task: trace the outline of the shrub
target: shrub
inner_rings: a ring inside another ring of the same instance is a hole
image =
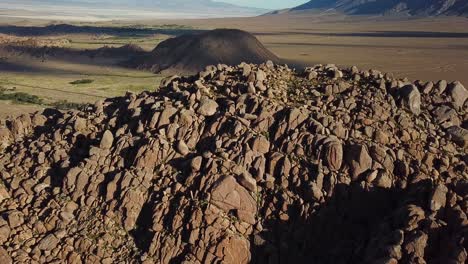
[[[84,84],[89,84],[94,82],[94,80],[88,79],[83,79],[79,80],[76,80],[69,83],[73,85]]]
[[[2,91],[0,91],[0,100],[10,100],[16,103],[20,103],[27,104],[25,103],[34,104],[42,104],[43,100],[39,97],[35,95],[31,95],[23,92],[9,93],[5,93]]]
[[[69,102],[66,100],[62,100],[55,102],[50,105],[51,106],[59,110],[68,110],[75,109],[80,110],[86,106],[86,104],[82,104],[78,103]]]

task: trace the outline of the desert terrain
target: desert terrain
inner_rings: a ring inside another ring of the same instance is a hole
[[[357,16],[345,16],[338,14],[316,14],[308,12],[300,14],[287,14],[283,15],[236,19],[198,20],[180,21],[179,23],[200,28],[220,28],[231,27],[247,30],[257,36],[266,47],[285,60],[289,60],[291,64],[306,65],[334,63],[338,65],[349,66],[356,65],[361,68],[372,69],[377,69],[410,79],[433,80],[441,79],[454,80],[461,80],[464,84],[468,82],[468,42],[468,18],[462,17],[416,18],[396,19],[392,18]]]
[[[78,52],[85,50],[96,50],[105,46],[117,47],[129,44],[138,45],[148,52],[164,40],[181,34],[218,28],[238,28],[252,33],[271,51],[289,65],[299,68],[319,63],[326,64],[331,63],[343,66],[355,65],[364,69],[377,69],[414,80],[457,80],[468,84],[468,24],[468,19],[463,17],[413,18],[398,19],[364,16],[348,16],[341,14],[328,14],[308,12],[244,18],[170,20],[141,20],[102,22],[65,22],[73,25],[76,32],[66,32],[67,28],[46,28],[52,21],[1,18],[0,34],[8,34],[43,39],[52,39],[66,42],[61,46],[73,52],[57,56],[35,57],[28,54],[6,56],[0,61],[1,85],[43,97],[50,102],[66,100],[75,103],[92,102],[102,96],[114,96],[128,91],[137,91],[156,88],[161,76],[130,69],[117,65],[127,57],[90,58]],[[17,113],[19,109],[36,109],[36,106],[16,106],[4,101],[0,104],[10,107],[1,107],[0,114]],[[81,79],[94,79],[92,84],[75,86],[68,83]],[[119,33],[119,28],[125,30],[124,34]],[[59,20],[53,24],[61,24]]]
[[[145,15],[114,20],[91,13],[81,18],[74,12],[57,12],[47,20],[47,10],[3,10],[0,14],[0,264],[27,263],[175,263],[280,264],[285,263],[354,264],[442,263],[463,264],[468,262],[468,152],[468,18],[462,17],[351,16],[333,11],[280,11],[258,17],[189,19],[150,19]],[[449,1],[451,9],[435,0],[433,5],[416,1],[426,9],[412,8],[403,1],[396,5],[384,5],[384,9],[404,13],[444,12],[459,14],[456,9],[464,0]],[[187,3],[219,10],[232,5],[208,0],[140,1],[141,5]],[[356,0],[325,0],[316,3],[362,5],[362,10],[381,2]]]

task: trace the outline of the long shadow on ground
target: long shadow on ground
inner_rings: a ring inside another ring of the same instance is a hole
[[[364,32],[337,33],[331,32],[327,32],[293,31],[287,32],[257,32],[253,34],[259,36],[292,35],[308,35],[315,36],[338,37],[372,37],[395,38],[468,38],[468,32],[441,32],[419,31],[386,31]]]
[[[142,37],[155,34],[161,34],[178,35],[191,32],[199,32],[202,30],[199,30],[168,25],[160,28],[150,28],[128,27],[111,27],[89,26],[78,26],[66,24],[58,24],[60,25],[38,26],[20,26],[8,25],[0,26],[0,33],[7,34],[11,34],[21,36],[45,36],[52,35],[75,34],[107,34],[119,36],[142,36]]]

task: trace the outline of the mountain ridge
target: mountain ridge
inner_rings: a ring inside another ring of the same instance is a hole
[[[110,8],[128,8],[148,10],[155,10],[167,12],[200,12],[226,14],[243,14],[247,16],[252,15],[259,15],[269,11],[268,9],[241,6],[228,3],[209,0],[174,0],[170,1],[152,0],[137,0],[133,1],[123,0],[100,0],[96,1],[82,0],[74,0],[70,1],[62,0],[19,0],[15,1],[7,0],[2,3],[6,7],[24,5],[35,6],[46,5],[54,5],[71,6],[97,8]]]
[[[311,0],[311,1],[293,8],[288,11],[291,12],[317,10],[332,10],[342,12],[351,15],[393,15],[416,16],[438,16],[443,15],[464,16],[468,16],[468,0]]]

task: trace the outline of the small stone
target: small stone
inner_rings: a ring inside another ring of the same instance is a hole
[[[342,144],[338,141],[331,141],[325,145],[325,160],[329,168],[333,171],[337,171],[341,168],[342,164],[343,156],[343,149]]]
[[[319,201],[321,200],[323,196],[323,192],[322,191],[315,182],[311,182],[309,185],[308,192],[309,197],[310,195],[311,201]]]
[[[433,211],[437,211],[439,210],[446,205],[446,198],[448,190],[448,188],[444,185],[438,185],[432,194],[432,195],[430,199],[430,209]]]
[[[252,146],[252,150],[255,151],[260,152],[258,153],[264,154],[268,153],[270,148],[270,143],[266,138],[262,137],[256,137],[258,138],[254,139]]]
[[[409,85],[402,87],[399,92],[401,97],[401,102],[402,106],[411,111],[413,114],[418,115],[421,113],[421,96],[419,91],[416,86],[412,85]]]
[[[41,240],[38,244],[38,249],[46,251],[50,251],[56,248],[59,242],[58,238],[54,235],[53,234],[49,234]]]
[[[108,130],[107,129],[104,133],[100,143],[100,148],[103,149],[110,149],[112,146],[114,139],[112,132],[111,132]]]
[[[352,172],[352,178],[355,180],[358,176],[372,168],[372,159],[370,156],[366,146],[362,145],[351,145],[346,148],[345,152],[345,156],[347,161],[351,168]]]
[[[9,226],[13,229],[23,224],[24,222],[24,218],[23,214],[19,211],[11,211],[13,212],[9,212],[7,216],[7,220],[9,224]]]
[[[245,171],[239,175],[238,180],[239,178],[239,183],[248,190],[252,192],[256,192],[257,190],[257,184],[255,179],[246,171]]]
[[[86,121],[85,119],[78,117],[77,118],[75,121],[74,125],[74,129],[77,131],[81,131],[85,130],[87,126]]]
[[[254,82],[249,82],[248,89],[247,88],[247,93],[251,94],[255,94],[256,93],[256,89],[253,83]]]
[[[445,80],[441,80],[437,83],[436,90],[437,94],[440,95],[444,93],[447,87],[447,81]]]
[[[206,97],[203,97],[200,102],[200,105],[197,111],[197,113],[207,117],[212,116],[215,114],[218,108],[218,104],[216,103],[217,102]]]
[[[185,156],[186,155],[190,152],[190,151],[186,143],[182,140],[180,140],[179,142],[178,140],[177,146],[177,150],[180,154]]]
[[[316,79],[318,77],[318,73],[314,71],[312,71],[307,74],[307,79],[310,80]]]
[[[448,91],[449,96],[452,98],[452,101],[456,107],[461,108],[464,104],[468,97],[468,91],[460,82],[456,81],[450,85],[450,87]]]
[[[390,138],[386,131],[378,130],[377,130],[374,137],[375,141],[383,145],[387,145],[389,143],[390,139]]]
[[[260,69],[256,72],[256,80],[262,82],[267,79],[265,78],[267,77],[265,73],[265,72]]]
[[[468,130],[465,129],[458,126],[453,126],[447,129],[449,136],[450,134],[454,142],[458,144],[462,147],[467,147],[468,145]]]
[[[200,156],[193,158],[191,161],[190,165],[192,169],[192,170],[197,172],[200,171],[202,163],[203,158]]]
[[[252,70],[251,66],[248,64],[244,64],[242,72],[244,77],[248,77],[250,74]]]

